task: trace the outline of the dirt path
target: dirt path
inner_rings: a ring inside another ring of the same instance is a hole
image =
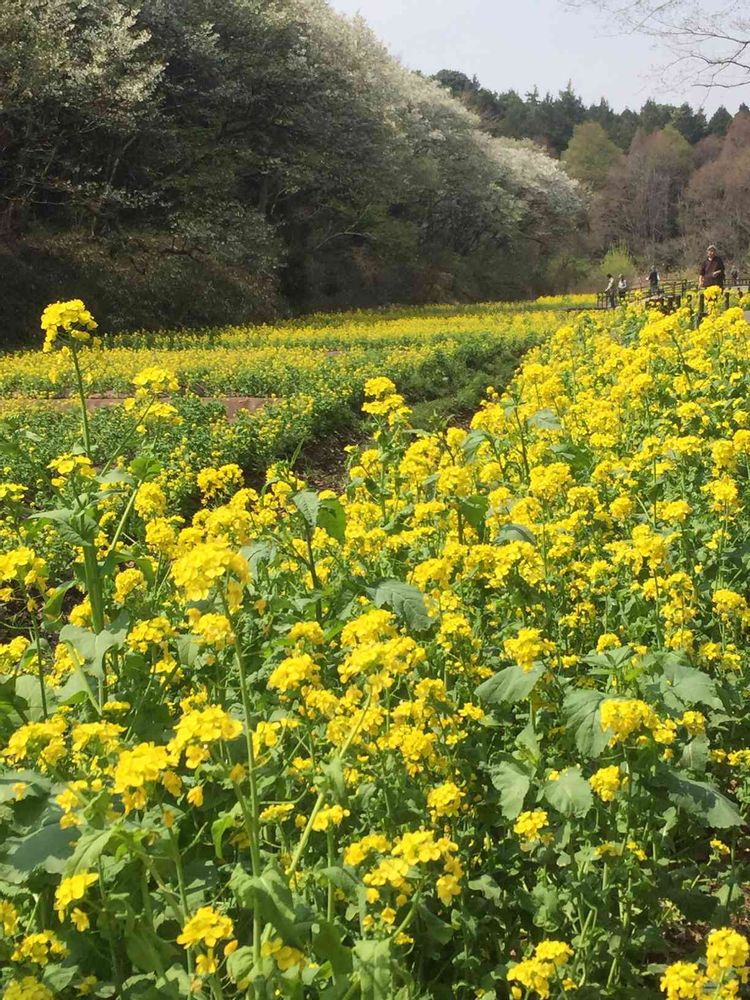
[[[199,397],[204,403],[215,402],[223,405],[229,422],[233,422],[241,411],[252,413],[259,411],[270,401],[269,397],[262,397],[238,395],[215,397]],[[86,402],[88,412],[93,412],[99,409],[121,404],[127,395],[112,392],[88,396]],[[47,405],[52,409],[60,410],[78,407],[78,400],[74,397],[64,397],[62,398],[36,398],[29,400],[33,403]],[[171,397],[164,396],[164,401],[168,401]]]

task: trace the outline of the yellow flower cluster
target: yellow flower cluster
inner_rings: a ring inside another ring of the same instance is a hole
[[[81,300],[69,300],[54,303],[46,307],[41,318],[41,328],[45,335],[44,345],[43,349],[46,354],[52,351],[58,338],[63,338],[69,337],[73,342],[85,343],[91,340],[91,333],[97,329],[97,324]]]
[[[553,940],[542,941],[535,947],[532,956],[514,965],[508,973],[507,977],[510,982],[518,983],[526,990],[532,990],[543,1000],[550,996],[551,981],[556,978],[565,989],[569,983],[560,981],[560,970],[574,955],[572,948],[564,942]],[[514,986],[512,996],[519,997],[523,994]]]

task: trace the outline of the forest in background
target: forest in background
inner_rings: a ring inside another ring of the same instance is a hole
[[[323,0],[4,0],[0,12],[0,332],[5,344],[34,335],[42,306],[56,298],[83,297],[108,329],[209,324],[267,318],[292,311],[399,302],[519,297],[546,288],[548,266],[584,215],[583,190],[555,158],[530,141],[489,135],[476,115],[440,85],[401,68],[361,20],[350,21],[334,13]]]
[[[638,111],[615,112],[605,101],[586,107],[570,86],[556,95],[493,93],[461,72],[445,70],[431,80],[402,68],[361,20],[344,19],[323,0],[4,0],[0,15],[0,336],[6,346],[34,337],[40,311],[49,300],[83,296],[109,330],[242,322],[313,310],[404,303],[506,299],[598,286],[604,269],[625,270],[632,279],[653,259],[662,270],[691,269],[710,238],[742,269],[750,251],[750,114],[743,105],[735,117],[722,107],[708,119],[700,110],[649,101]]]
[[[710,117],[686,103],[675,105],[648,100],[639,111],[614,111],[605,99],[587,107],[570,85],[556,95],[494,93],[459,71],[443,70],[435,78],[479,118],[483,129],[493,136],[531,140],[560,160],[571,177],[580,180],[587,197],[587,223],[571,236],[563,252],[551,263],[547,277],[561,289],[589,283],[607,270],[625,270],[633,278],[655,262],[661,270],[694,272],[708,242],[718,243],[726,261],[735,263],[746,274],[750,258],[750,110],[743,102],[734,116],[722,105]]]

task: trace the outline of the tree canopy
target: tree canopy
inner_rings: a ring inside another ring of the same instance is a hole
[[[436,83],[404,70],[385,50],[361,20],[346,20],[321,0],[6,0],[0,9],[0,252],[5,283],[3,329],[28,328],[47,298],[82,293],[111,326],[202,323],[262,315],[286,308],[306,308],[456,296],[505,296],[534,291],[547,259],[582,212],[577,184],[537,147],[486,135],[477,116]],[[514,271],[503,264],[509,251],[524,257],[524,266]]]

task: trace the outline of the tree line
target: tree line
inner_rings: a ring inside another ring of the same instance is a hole
[[[639,111],[614,111],[605,100],[587,107],[570,85],[557,95],[532,93],[523,97],[513,91],[495,94],[460,72],[444,70],[435,78],[466,106],[476,112],[489,135],[529,139],[559,158],[570,176],[579,180],[587,194],[587,224],[573,236],[556,262],[558,282],[572,285],[591,274],[591,259],[600,260],[609,252],[605,268],[643,268],[655,263],[663,269],[694,269],[708,242],[720,244],[726,260],[733,261],[744,274],[750,269],[750,124],[750,109],[742,103],[734,116],[722,105],[710,117],[686,103],[675,105],[646,101]]]
[[[83,296],[110,329],[238,321],[298,310],[440,299],[510,297],[545,291],[549,265],[583,212],[582,188],[556,159],[530,140],[488,133],[478,115],[436,82],[407,71],[389,55],[363,22],[337,16],[323,0],[5,0],[0,7],[0,335],[6,342],[32,332],[42,305],[56,297]]]

